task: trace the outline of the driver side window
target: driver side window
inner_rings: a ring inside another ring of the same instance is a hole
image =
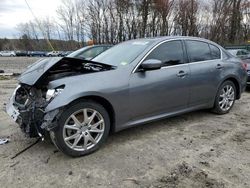
[[[182,42],[178,40],[179,41],[172,41],[166,42],[162,44],[157,47],[148,55],[144,61],[147,60],[152,59],[156,59],[162,61],[164,67],[165,66],[171,66],[180,64],[184,63],[184,55],[182,46]]]

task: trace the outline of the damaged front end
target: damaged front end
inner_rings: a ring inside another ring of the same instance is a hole
[[[50,58],[46,59],[40,60],[30,67],[20,76],[19,81],[20,82],[18,86],[15,90],[9,102],[6,107],[6,111],[14,121],[18,123],[24,133],[30,137],[43,137],[46,131],[49,131],[53,129],[57,126],[57,118],[61,113],[63,107],[47,112],[46,108],[48,105],[54,98],[62,93],[66,85],[63,84],[54,88],[49,88],[49,84],[50,82],[61,78],[102,71],[112,69],[112,67],[108,65],[105,65],[85,60],[81,60],[72,58]]]
[[[46,90],[44,89],[38,89],[34,87],[23,84],[20,84],[16,89],[13,94],[6,108],[7,113],[13,118],[13,120],[17,122],[24,133],[30,137],[38,137],[38,136],[42,137],[44,134],[45,128],[48,128],[44,125],[50,123],[54,120],[56,116],[55,112],[52,114],[51,112],[47,114],[46,115],[44,111],[49,102],[46,98]],[[44,119],[45,116],[49,116],[50,114],[54,115],[48,119],[49,118]],[[58,115],[59,111],[60,110],[56,110]]]

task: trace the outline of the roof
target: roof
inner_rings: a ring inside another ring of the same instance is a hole
[[[211,43],[217,46],[221,47],[221,46],[214,42],[206,39],[197,37],[185,36],[161,36],[159,37],[155,37],[145,38],[133,39],[132,41],[144,40],[148,40],[158,43],[166,40],[177,39],[182,39],[197,40],[205,42]]]

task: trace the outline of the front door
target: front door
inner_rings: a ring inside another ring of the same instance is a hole
[[[189,96],[189,77],[190,73],[189,66],[186,62],[184,55],[182,41],[178,40],[174,41],[171,41],[161,44],[157,47],[146,57],[144,61],[150,59],[157,59],[162,61],[164,65],[161,69],[156,70],[144,71],[136,71],[131,75],[130,84],[130,101],[131,120],[134,120],[144,118],[148,118],[166,113],[170,113],[178,111],[187,108]],[[139,66],[138,70],[141,68]]]

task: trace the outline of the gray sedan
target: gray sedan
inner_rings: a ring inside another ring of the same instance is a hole
[[[204,39],[188,37],[161,37],[159,38],[141,39],[124,42],[113,47],[99,55],[91,61],[67,57],[40,60],[30,67],[19,78],[19,84],[6,108],[9,115],[19,124],[23,131],[31,137],[44,136],[47,132],[56,146],[64,153],[71,156],[80,156],[88,154],[98,149],[105,141],[111,131],[119,131],[129,127],[201,109],[209,109],[218,114],[227,114],[233,106],[236,99],[240,99],[241,93],[245,90],[247,77],[246,69],[242,63],[231,55],[220,46],[210,41]]]

